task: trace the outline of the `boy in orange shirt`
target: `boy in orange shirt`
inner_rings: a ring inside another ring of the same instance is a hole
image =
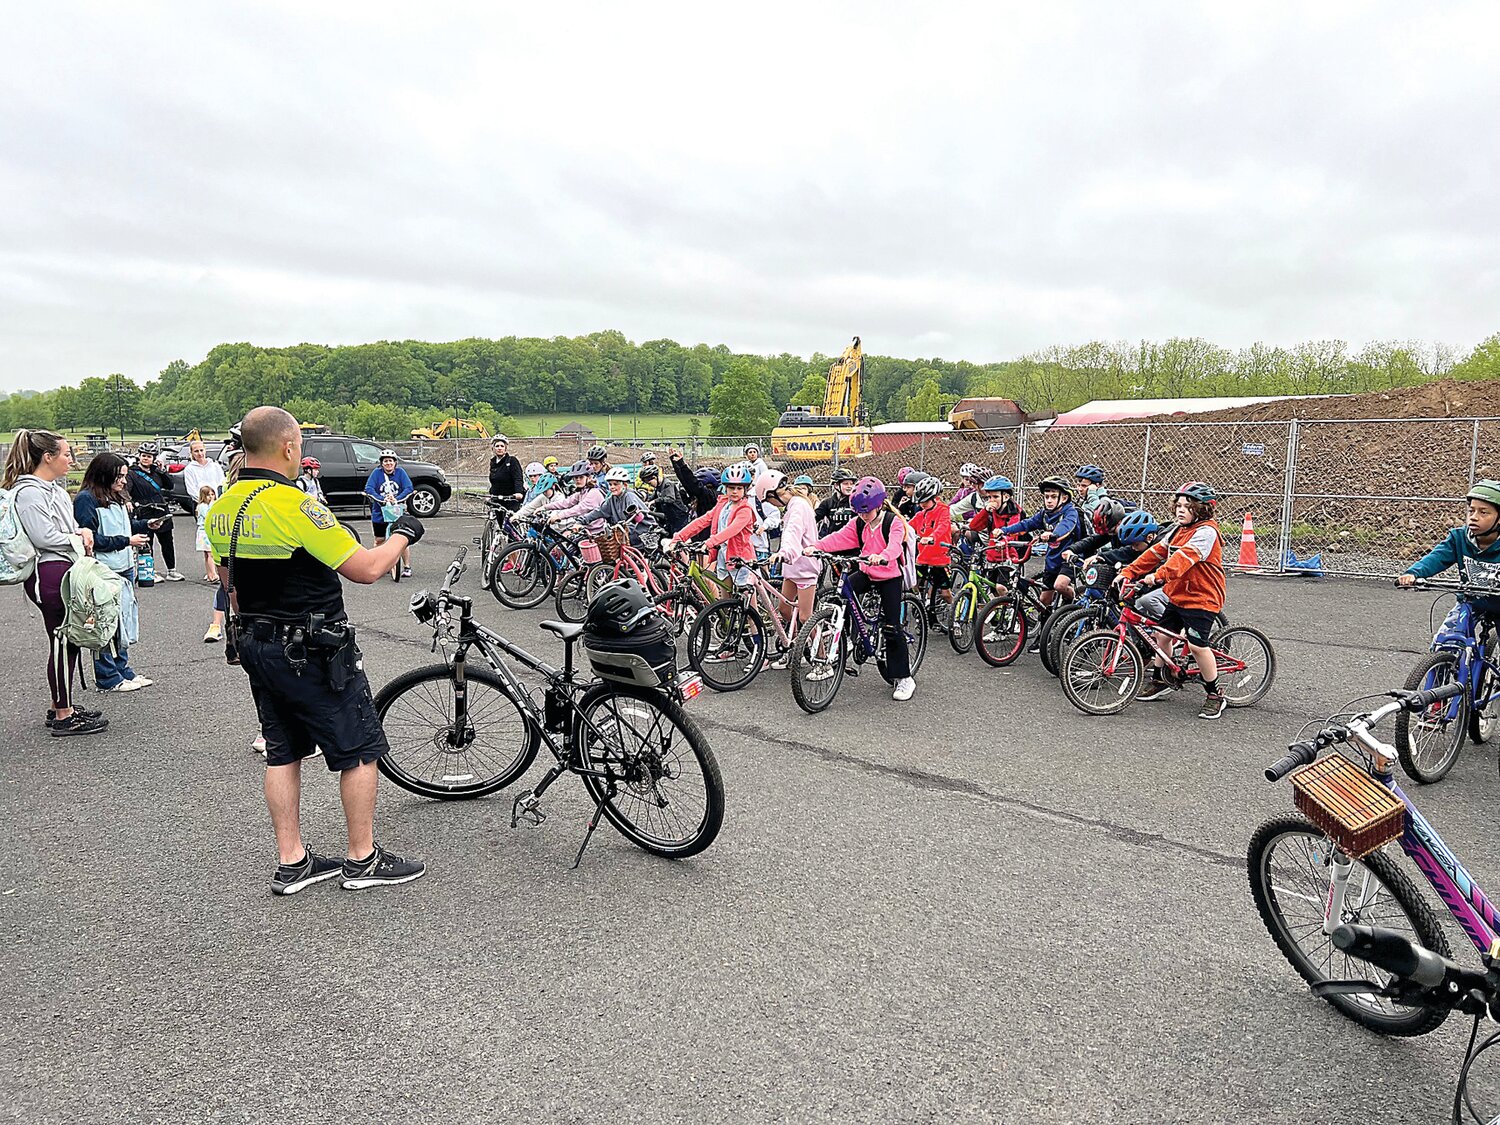
[[[1124,568],[1118,581],[1123,584],[1139,581],[1161,587],[1139,599],[1136,607],[1165,626],[1183,632],[1202,678],[1207,697],[1198,717],[1207,720],[1220,719],[1227,702],[1219,686],[1217,664],[1209,642],[1226,599],[1226,578],[1222,553],[1222,537],[1213,518],[1216,498],[1208,484],[1194,481],[1183,484],[1174,495],[1177,527]],[[1158,655],[1153,661],[1152,680],[1136,697],[1147,701],[1160,700],[1180,685],[1167,680],[1164,660]]]

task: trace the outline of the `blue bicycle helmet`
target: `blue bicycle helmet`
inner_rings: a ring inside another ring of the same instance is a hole
[[[1151,536],[1160,531],[1160,526],[1151,514],[1142,508],[1128,513],[1118,525],[1115,535],[1120,543],[1126,545],[1135,545],[1145,541]]]
[[[1003,475],[996,475],[986,480],[980,487],[980,491],[991,492],[1014,491],[1014,484],[1009,478]]]
[[[1103,469],[1096,465],[1088,464],[1079,467],[1075,474],[1075,478],[1086,480],[1093,484],[1099,484],[1103,482],[1105,475]]]
[[[753,483],[754,475],[750,467],[744,463],[736,463],[726,467],[721,474],[720,481],[723,485],[739,485],[748,487]]]
[[[814,482],[812,476],[805,474],[801,474],[794,478],[793,483],[797,485],[801,485],[810,488],[814,488]]]

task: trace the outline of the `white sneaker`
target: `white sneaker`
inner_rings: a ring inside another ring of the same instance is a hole
[[[131,682],[142,688],[153,686],[155,681],[145,676],[137,675]]]
[[[805,679],[811,682],[819,682],[827,680],[833,677],[836,671],[833,665],[825,663],[819,665],[806,675]]]
[[[894,687],[892,698],[897,701],[906,701],[912,697],[916,688],[916,681],[910,676],[897,681]]]
[[[141,685],[139,680],[125,680],[107,690],[112,693],[123,693],[132,692],[140,689]]]
[[[164,581],[173,582],[181,582],[186,579],[180,572],[174,569],[170,569],[164,574],[160,576]]]
[[[267,753],[266,741],[263,736],[257,736],[253,741],[250,749],[263,756]]]

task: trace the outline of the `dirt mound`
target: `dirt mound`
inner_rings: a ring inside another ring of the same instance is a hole
[[[1500,381],[1461,381],[1446,379],[1424,385],[1379,392],[1300,399],[1290,399],[1186,415],[1192,421],[1241,421],[1245,422],[1336,419],[1500,417]],[[1158,415],[1141,421],[1168,422],[1185,420],[1182,415]]]

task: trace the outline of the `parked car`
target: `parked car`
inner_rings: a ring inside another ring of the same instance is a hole
[[[306,435],[303,440],[303,454],[318,459],[323,490],[331,508],[337,511],[359,510],[367,515],[369,508],[362,491],[370,473],[378,465],[381,446],[372,440],[333,434]],[[431,463],[402,459],[400,464],[410,477],[415,490],[407,502],[408,511],[422,519],[435,515],[443,504],[451,499],[453,490],[442,469]],[[195,511],[195,501],[187,497],[178,461],[172,460],[169,465],[172,476],[174,497],[189,514]],[[223,443],[207,443],[210,458],[217,457]]]

